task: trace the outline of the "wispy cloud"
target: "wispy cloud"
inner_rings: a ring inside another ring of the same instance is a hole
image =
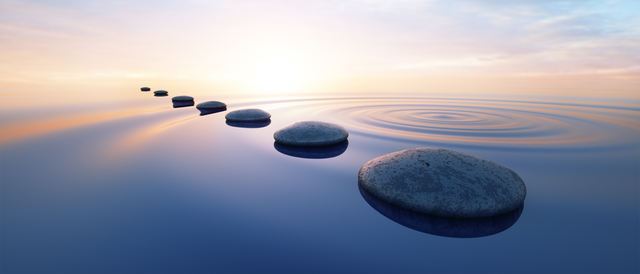
[[[328,78],[369,77],[423,77],[435,75],[462,76],[482,76],[596,74],[633,76],[640,61],[637,51],[640,46],[640,1],[574,1],[530,0],[522,1],[368,0],[346,1],[324,0],[297,1],[287,0],[261,1],[240,0],[228,1],[15,1],[1,0],[0,5],[0,72],[4,79],[31,81],[81,76],[87,79],[101,75],[112,77],[169,77],[176,74],[186,78],[239,79],[255,72],[254,66],[282,62],[299,68],[298,74]]]

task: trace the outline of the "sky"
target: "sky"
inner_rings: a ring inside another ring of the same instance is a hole
[[[395,90],[419,91],[432,86],[540,87],[544,88],[607,89],[636,93],[640,86],[640,1],[601,0],[597,1],[510,0],[356,0],[348,1],[326,0],[227,0],[207,1],[129,0],[125,1],[61,0],[56,1],[0,0],[0,87],[5,92],[28,90],[45,87],[49,89],[115,89],[133,86],[200,87],[271,93],[319,89],[352,91]]]

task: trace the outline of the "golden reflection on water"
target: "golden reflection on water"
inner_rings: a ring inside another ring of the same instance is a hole
[[[320,120],[341,124],[353,134],[404,140],[497,147],[532,148],[590,147],[606,144],[633,144],[640,135],[640,106],[633,104],[612,104],[580,103],[555,100],[518,100],[505,98],[423,97],[366,97],[344,96],[340,97],[309,97],[301,98],[287,97],[262,99],[252,98],[238,98],[227,101],[229,111],[242,108],[261,108],[272,113],[274,121],[284,121],[291,123],[301,120]],[[143,114],[174,113],[140,125],[120,138],[112,146],[111,153],[125,153],[162,131],[198,118],[196,108],[180,114],[168,105],[157,107],[158,103],[165,103],[157,98],[146,98],[156,103],[155,108],[97,112],[42,119],[24,123],[4,125],[0,133],[0,144],[30,136],[118,119],[126,119]]]
[[[180,118],[169,120],[162,120],[149,125],[145,125],[116,139],[107,146],[105,150],[105,158],[110,159],[117,159],[129,154],[134,153],[144,144],[152,138],[163,131],[168,129],[173,126],[187,122],[199,117],[196,115],[188,114],[189,117],[180,116]]]
[[[131,110],[103,113],[96,113],[63,117],[48,118],[40,120],[29,122],[22,124],[16,124],[3,127],[0,133],[0,145],[12,141],[36,135],[40,135],[55,131],[58,131],[72,128],[106,121],[121,118],[142,114],[150,114],[165,109],[163,107],[152,110]]]

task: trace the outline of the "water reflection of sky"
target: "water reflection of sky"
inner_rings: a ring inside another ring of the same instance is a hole
[[[89,98],[60,107],[27,105],[2,109],[0,156],[2,239],[2,272],[303,272],[311,270],[326,272],[637,272],[639,252],[639,129],[640,105],[602,102],[580,104],[564,101],[540,100],[434,97],[326,97],[274,100],[243,100],[196,96],[196,102],[219,100],[226,102],[230,111],[240,108],[261,108],[273,114],[269,125],[247,128],[227,125],[224,118],[226,111],[203,116],[195,107],[173,108],[169,97],[156,98],[147,93],[135,92],[122,98]],[[524,179],[528,190],[525,208],[517,222],[502,232],[485,237],[465,239],[436,236],[404,227],[374,210],[357,190],[357,171],[366,161],[384,154],[417,146],[443,147],[487,158],[513,169]],[[292,122],[315,119],[341,124],[350,131],[348,147],[333,157],[301,157],[284,153],[274,147],[273,132]],[[23,103],[35,95],[25,95]]]

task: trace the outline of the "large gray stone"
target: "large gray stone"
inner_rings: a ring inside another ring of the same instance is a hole
[[[176,102],[177,101],[185,101],[183,102],[193,101],[194,99],[193,97],[189,96],[181,95],[183,96],[176,96],[172,98],[172,101]]]
[[[374,159],[363,165],[358,174],[358,181],[363,188],[382,200],[406,209],[422,213],[445,217],[466,218],[478,218],[495,216],[513,211],[523,204],[526,194],[526,188],[522,179],[512,170],[492,161],[475,156],[450,150],[434,148],[415,148],[387,154]]]
[[[347,130],[342,126],[330,123],[317,121],[303,121],[287,125],[274,133],[274,138],[278,143],[286,145],[310,147],[315,146],[322,146],[336,144],[345,141],[348,136]]]
[[[205,109],[209,110],[214,109],[226,109],[226,104],[218,101],[206,101],[208,102],[203,102],[196,105],[196,108],[201,109]]]
[[[267,112],[263,110],[257,109],[243,109],[241,110],[236,110],[229,113],[225,115],[226,120],[238,122],[248,122],[265,121],[270,119],[271,115]]]

